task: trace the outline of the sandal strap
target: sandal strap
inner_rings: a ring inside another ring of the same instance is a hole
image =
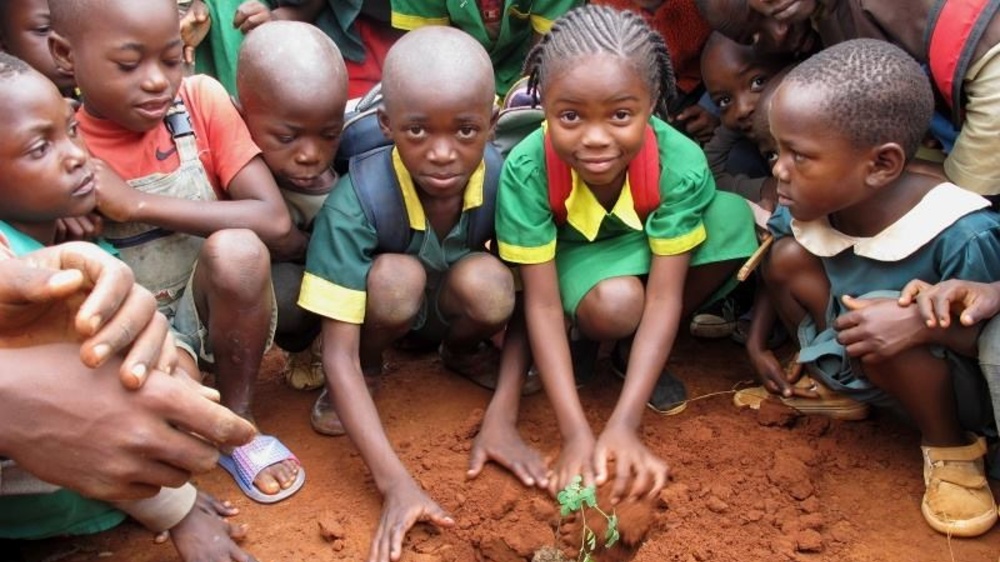
[[[985,441],[981,438],[977,437],[974,442],[968,445],[955,447],[937,447],[923,446],[921,447],[928,462],[935,463],[945,461],[974,461],[984,456],[987,452]]]
[[[237,470],[246,482],[253,482],[261,471],[270,466],[289,459],[299,463],[297,457],[283,444],[277,438],[267,435],[260,435],[248,444],[235,448],[231,454]]]

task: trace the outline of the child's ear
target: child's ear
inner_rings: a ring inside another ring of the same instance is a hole
[[[386,138],[391,140],[391,128],[388,116],[383,107],[379,107],[376,113],[378,121],[379,126],[383,134]]]
[[[73,74],[74,67],[73,63],[72,48],[68,40],[56,32],[52,31],[49,36],[48,41],[49,50],[52,56],[58,69],[69,75]]]
[[[491,137],[495,134],[496,128],[498,121],[500,109],[498,106],[494,105],[492,111],[489,128],[491,128],[489,132]]]
[[[868,185],[875,188],[879,188],[895,181],[902,174],[907,162],[905,151],[898,143],[890,142],[872,148],[870,166],[866,180]]]

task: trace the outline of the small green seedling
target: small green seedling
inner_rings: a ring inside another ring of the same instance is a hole
[[[604,548],[609,549],[619,540],[618,521],[617,515],[613,512],[610,516],[599,507],[596,497],[596,489],[594,485],[583,487],[581,476],[576,476],[566,487],[557,494],[557,500],[560,506],[561,523],[562,519],[579,510],[582,526],[581,544],[577,558],[578,562],[594,562],[593,554],[597,546],[597,540],[596,535],[586,522],[586,511],[588,507],[593,508],[607,520],[607,527],[604,537]]]

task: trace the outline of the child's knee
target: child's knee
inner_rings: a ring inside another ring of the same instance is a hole
[[[513,311],[515,296],[513,277],[509,269],[496,258],[487,254],[476,254],[465,258],[455,265],[449,273],[441,300],[454,302],[455,313],[479,324],[499,327],[506,323]]]
[[[367,287],[366,323],[373,322],[380,326],[389,327],[408,325],[419,312],[423,300],[426,283],[426,273],[418,260],[411,256],[400,254],[383,254],[376,257],[368,274]]]
[[[635,332],[641,319],[645,300],[645,288],[640,280],[633,276],[609,278],[601,281],[586,294],[578,306],[576,315],[579,327],[587,337],[600,341],[606,341],[624,338]]]
[[[776,240],[771,247],[763,271],[767,283],[777,285],[786,285],[805,271],[809,271],[820,265],[817,258],[802,246],[789,236]]]
[[[245,229],[227,229],[215,233],[206,239],[199,256],[198,269],[199,275],[207,276],[207,280],[213,291],[220,292],[235,299],[248,298],[258,298],[270,285],[270,257],[266,247],[253,231]]]

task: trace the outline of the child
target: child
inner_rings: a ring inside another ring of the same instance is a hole
[[[497,94],[502,97],[520,76],[527,51],[537,42],[538,38],[549,31],[552,21],[574,7],[582,4],[582,0],[433,0],[393,0],[391,21],[394,27],[408,31],[427,25],[453,25],[471,35],[488,51],[494,67]]]
[[[443,364],[484,386],[496,386],[496,356],[491,347],[480,349],[481,342],[504,327],[514,307],[514,283],[509,269],[485,250],[485,241],[492,236],[492,199],[499,171],[496,153],[486,149],[496,121],[492,72],[488,55],[470,36],[452,28],[433,26],[407,33],[390,49],[384,69],[384,104],[378,114],[380,127],[395,144],[352,159],[350,170],[331,193],[315,222],[299,304],[323,317],[323,363],[328,385],[314,415],[333,433],[346,431],[359,449],[384,497],[382,518],[372,542],[370,560],[398,560],[405,532],[419,520],[449,528],[455,521],[422,491],[396,456],[382,428],[370,394],[383,371],[383,349],[411,331],[426,340],[440,341]]]
[[[926,489],[921,512],[931,527],[950,536],[977,536],[991,529],[997,518],[996,507],[984,475],[981,457],[987,452],[982,439],[965,430],[979,430],[992,424],[985,382],[974,361],[957,355],[966,352],[951,331],[929,331],[914,307],[901,310],[895,298],[877,300],[880,291],[894,297],[910,279],[918,278],[933,283],[950,278],[985,281],[994,279],[1000,263],[1000,219],[989,210],[986,199],[907,168],[922,139],[933,112],[933,93],[919,65],[897,46],[879,40],[853,40],[836,45],[803,62],[786,76],[771,100],[770,124],[780,152],[774,167],[781,209],[770,222],[777,238],[764,269],[771,298],[790,331],[797,327],[801,349],[798,359],[811,375],[799,386],[820,393],[815,411],[821,411],[828,396],[832,409],[844,407],[839,394],[860,402],[892,407],[903,412],[921,431]],[[896,340],[893,348],[871,353],[879,341]],[[872,300],[854,299],[867,294]]]
[[[304,236],[294,228],[271,176],[224,89],[206,76],[183,80],[182,49],[175,1],[167,0],[137,3],[124,1],[51,0],[54,33],[49,42],[58,65],[72,71],[85,98],[77,117],[90,152],[106,164],[98,167],[98,210],[109,220],[104,233],[135,272],[137,281],[155,294],[160,308],[171,321],[179,344],[186,352],[180,361],[183,372],[199,375],[199,362],[214,366],[223,404],[252,422],[253,384],[274,327],[274,300],[270,282],[268,249],[281,259],[293,259],[304,251]],[[294,456],[274,437],[261,436],[219,459],[248,496],[263,503],[281,500],[300,488],[305,476]]]
[[[315,26],[299,22],[278,22],[263,25],[248,36],[241,47],[237,83],[240,110],[253,140],[261,149],[263,159],[274,177],[291,215],[295,227],[306,233],[311,232],[313,220],[338,177],[331,167],[339,145],[347,99],[347,75],[344,62],[335,44]],[[300,261],[272,263],[272,275],[278,308],[278,323],[274,341],[282,348],[291,352],[285,372],[286,381],[295,388],[319,388],[324,382],[318,345],[310,345],[320,332],[319,317],[301,309],[296,303],[304,269]]]
[[[75,82],[72,74],[57,66],[49,50],[48,39],[51,33],[50,14],[47,0],[7,0],[0,3],[0,49],[13,55],[26,62],[56,84],[62,94],[67,97],[74,97]]]
[[[788,52],[803,51],[802,44],[819,41],[826,47],[851,38],[873,38],[892,42],[927,67],[939,94],[950,108],[954,123],[962,128],[944,163],[944,172],[951,182],[991,198],[1000,195],[1000,167],[993,164],[1000,134],[1000,99],[995,95],[1000,68],[1000,17],[983,2],[890,1],[862,3],[845,0],[795,0],[787,3],[770,0],[699,0],[703,12],[716,29],[741,42],[753,42],[762,50]]]
[[[548,129],[531,134],[512,151],[504,167],[498,199],[497,230],[501,258],[520,264],[530,345],[565,441],[548,488],[555,492],[581,473],[587,483],[607,479],[607,459],[614,457],[618,466],[612,496],[617,500],[624,495],[629,475],[636,474],[628,496],[654,493],[666,483],[666,465],[641,444],[637,434],[644,402],[665,414],[685,407],[683,385],[664,369],[681,318],[719,289],[756,246],[749,207],[738,197],[717,192],[699,146],[652,115],[664,111],[675,89],[669,58],[661,38],[636,14],[598,6],[585,6],[560,17],[527,60],[532,89],[540,94]],[[617,406],[596,444],[576,393],[565,325],[567,316],[585,338],[604,342],[636,336],[629,356],[620,349],[614,362],[627,377]]]
[[[0,190],[5,204],[0,213],[0,232],[16,254],[30,253],[54,242],[57,218],[87,214],[94,209],[96,202],[95,172],[78,130],[73,111],[52,83],[19,59],[0,52],[0,117],[7,126],[0,141]],[[153,499],[113,503],[115,507],[134,517],[155,532],[168,530],[183,560],[202,560],[207,554],[217,560],[246,556],[232,540],[245,534],[245,526],[231,526],[222,518],[237,513],[232,507],[196,490],[188,483],[179,488],[165,488]],[[0,523],[0,538],[42,538],[69,532],[95,532],[115,526],[123,516],[109,505],[87,499],[71,491],[56,488],[37,481],[22,490],[22,495],[0,497],[0,513],[7,514]]]
[[[719,189],[736,193],[757,204],[774,192],[774,179],[769,177],[769,164],[761,159],[755,160],[752,166],[744,166],[743,174],[730,172],[730,156],[736,149],[745,160],[751,145],[753,155],[759,154],[754,144],[756,140],[753,129],[755,110],[758,106],[758,99],[771,78],[791,61],[779,56],[768,56],[755,53],[752,47],[738,44],[716,32],[711,35],[702,53],[702,72],[709,95],[720,111],[721,127],[716,130],[712,140],[705,147],[705,153]],[[751,168],[757,168],[753,174],[748,174]]]

